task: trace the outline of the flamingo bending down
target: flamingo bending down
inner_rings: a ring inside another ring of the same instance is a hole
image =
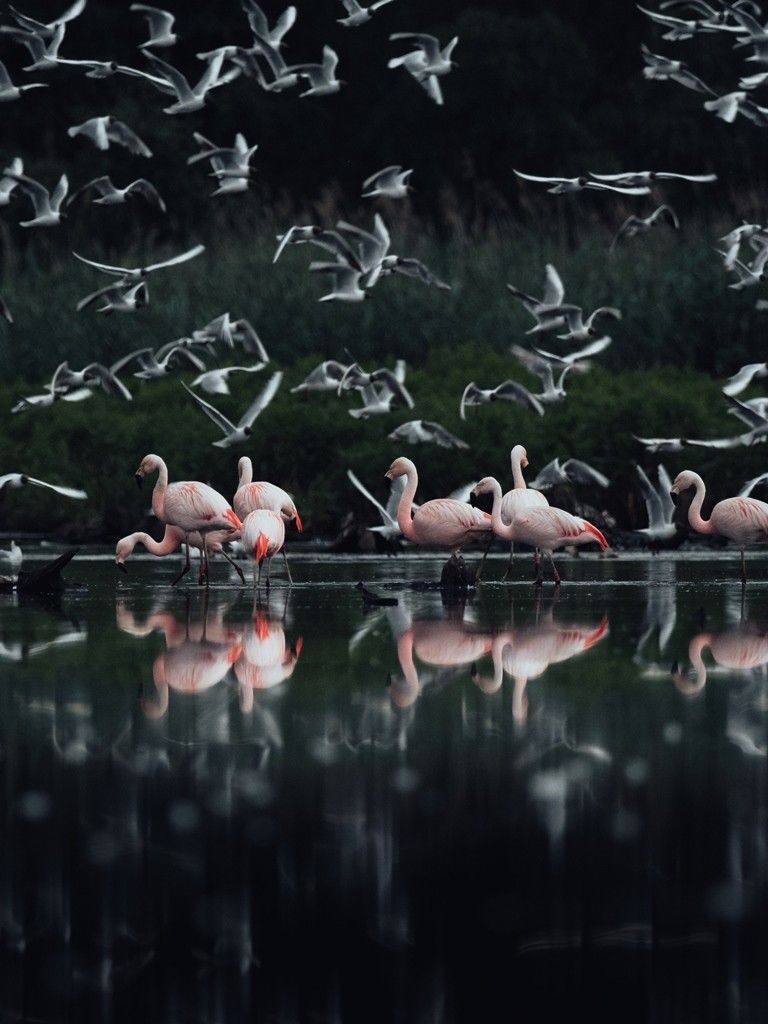
[[[167,525],[177,527],[184,535],[186,550],[186,563],[172,585],[176,584],[190,569],[189,545],[191,533],[198,533],[202,536],[201,571],[207,587],[209,583],[208,562],[208,538],[211,533],[222,531],[231,534],[242,528],[242,523],[225,498],[211,487],[198,481],[182,481],[169,484],[167,467],[163,459],[150,453],[141,462],[135,474],[137,482],[140,487],[146,474],[158,471],[158,477],[152,495],[152,511],[157,518]]]
[[[677,475],[671,489],[671,494],[678,494],[691,487],[695,487],[695,494],[688,512],[689,525],[697,532],[704,534],[719,534],[737,543],[741,551],[742,584],[746,584],[746,569],[744,551],[745,545],[768,540],[768,504],[750,497],[735,497],[724,499],[715,505],[708,520],[702,519],[701,512],[706,490],[703,480],[697,473],[687,470]]]
[[[233,508],[242,521],[249,513],[258,509],[266,509],[280,514],[286,522],[293,521],[299,533],[303,531],[303,525],[295,504],[290,494],[278,486],[266,481],[252,482],[253,470],[251,458],[244,456],[238,460],[238,488],[233,499]],[[286,552],[283,545],[282,552],[290,584],[292,580]]]
[[[166,525],[164,536],[159,542],[143,531],[135,532],[120,539],[117,543],[115,553],[116,566],[127,574],[125,563],[132,554],[137,544],[142,544],[153,555],[160,557],[173,553],[185,542],[184,532],[177,527]],[[242,570],[223,548],[223,543],[234,538],[228,530],[209,533],[207,546],[210,551],[221,554],[234,567],[244,584],[245,580]],[[189,533],[188,543],[201,552],[201,567],[199,583],[205,582],[202,563],[203,538],[199,532]]]
[[[254,560],[254,570],[253,585],[257,587],[257,578],[256,563],[258,563],[258,582],[260,586],[261,567],[265,557],[267,561],[267,573],[266,588],[270,587],[271,558],[282,549],[285,541],[285,524],[281,514],[266,509],[257,509],[246,516],[242,530],[242,542],[247,555]],[[293,584],[289,573],[289,585]]]
[[[548,499],[541,492],[527,486],[521,469],[528,467],[527,451],[523,445],[515,445],[510,453],[513,481],[513,488],[505,493],[502,498],[501,511],[501,516],[504,523],[509,524],[521,510],[533,507],[543,507],[549,505]],[[510,544],[510,555],[507,567],[503,579],[507,579],[511,571],[514,548],[514,540]],[[537,573],[541,556],[540,551],[536,548],[534,554],[534,563]]]
[[[412,516],[412,507],[418,484],[418,476],[415,464],[404,456],[394,461],[385,475],[390,481],[404,475],[407,481],[401,494],[397,510],[397,523],[404,537],[419,545],[432,545],[451,549],[454,560],[463,546],[491,530],[491,516],[467,503],[450,498],[434,499],[420,505]]]
[[[600,530],[592,524],[563,510],[550,507],[530,507],[517,513],[511,524],[504,525],[501,514],[502,494],[500,485],[494,477],[487,477],[479,481],[472,493],[476,495],[489,492],[493,494],[492,527],[495,534],[504,539],[523,542],[534,548],[539,548],[549,557],[555,584],[559,585],[561,580],[553,561],[552,550],[567,545],[579,545],[596,541],[604,552],[610,546]],[[543,584],[543,567],[540,562],[537,570],[536,585]]]
[[[708,647],[717,665],[734,671],[747,672],[763,666],[768,662],[768,636],[747,625],[718,634],[710,633],[701,633],[691,639],[688,650],[689,661],[696,672],[696,678],[693,682],[683,673],[673,669],[672,676],[679,691],[687,696],[695,695],[703,689],[707,680],[707,668],[703,660],[703,652]]]

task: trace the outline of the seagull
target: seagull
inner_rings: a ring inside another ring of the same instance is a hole
[[[294,225],[284,234],[276,236],[279,243],[272,262],[276,263],[286,246],[310,243],[332,253],[338,261],[362,271],[363,267],[351,245],[338,231],[324,229],[315,225]],[[343,221],[338,224],[343,226],[358,236],[375,240],[373,235]],[[389,237],[387,233],[387,243]]]
[[[685,445],[684,439],[680,438],[643,438],[636,435],[632,434],[633,438],[644,446],[648,452],[653,453],[679,452],[683,450]]]
[[[359,391],[362,402],[361,407],[348,410],[350,416],[356,419],[367,419],[372,416],[386,414],[391,411],[393,401],[399,396],[399,392],[395,392],[386,381],[377,384],[373,383],[354,389]],[[412,401],[407,405],[412,408]]]
[[[624,172],[617,174],[596,174],[590,172],[591,176],[599,180],[627,187],[634,187],[651,186],[658,181],[671,180],[681,180],[693,183],[709,183],[717,180],[717,175],[713,173],[692,175],[670,172],[643,171],[639,172]]]
[[[735,91],[704,102],[704,108],[712,112],[727,123],[733,123],[737,115],[741,114],[759,126],[764,127],[768,126],[768,108],[762,107],[758,105],[748,97],[746,91]]]
[[[768,246],[764,246],[758,253],[751,264],[747,265],[735,257],[729,269],[735,272],[738,280],[727,286],[733,290],[743,290],[748,287],[753,287],[766,280],[765,266],[768,261]],[[728,254],[717,250],[722,257],[727,258]]]
[[[642,52],[646,65],[643,70],[644,77],[649,80],[672,80],[685,87],[704,94],[715,95],[714,91],[699,78],[689,70],[687,65],[683,61],[670,59],[653,53],[644,45],[641,46]]]
[[[275,372],[267,383],[235,425],[217,409],[194,393],[182,381],[182,385],[193,398],[195,402],[218,427],[222,430],[225,435],[223,439],[212,443],[215,447],[226,448],[246,441],[252,433],[252,425],[260,413],[269,405],[280,385],[283,376],[282,372]]]
[[[640,464],[635,466],[647,511],[648,526],[635,531],[646,538],[650,546],[657,545],[669,540],[677,534],[678,530],[674,521],[675,507],[671,494],[672,482],[664,466],[659,464],[657,471],[659,483],[659,488],[654,488]]]
[[[272,82],[267,82],[254,56],[248,51],[249,56],[243,65],[255,74],[262,88],[270,92],[280,92],[297,87],[299,80],[299,75],[290,69],[279,52],[279,48],[263,35],[254,33],[254,54],[262,57],[266,62],[272,75]]]
[[[746,482],[738,493],[738,497],[749,497],[754,488],[768,482],[768,473],[763,473]]]
[[[202,373],[191,383],[191,387],[198,387],[205,392],[212,395],[230,393],[228,379],[231,374],[237,372],[253,373],[261,370],[268,364],[261,362],[249,367],[233,366],[216,369]]]
[[[320,262],[311,262],[309,268],[310,272],[329,274],[332,282],[332,290],[321,297],[318,301],[322,302],[334,300],[348,302],[359,302],[369,297],[369,294],[365,287],[361,287],[360,283],[363,276],[362,272],[344,263]]]
[[[552,316],[563,315],[568,329],[566,333],[557,336],[563,340],[586,341],[597,336],[599,332],[593,325],[597,318],[604,317],[609,317],[615,320],[622,320],[622,314],[620,310],[614,307],[600,307],[593,311],[585,322],[581,307],[569,304],[565,304],[552,311]]]
[[[731,396],[726,396],[726,400],[729,407],[727,411],[729,415],[735,415],[749,426],[755,426],[760,425],[760,421],[768,421],[768,397],[757,397],[743,402]]]
[[[543,388],[542,392],[534,396],[539,402],[549,404],[561,401],[567,396],[564,387],[565,378],[570,371],[577,368],[575,363],[566,364],[555,383],[553,365],[548,359],[544,358],[517,345],[512,345],[510,351],[527,370],[540,378]]]
[[[194,140],[205,148],[187,159],[187,164],[191,165],[204,160],[210,160],[213,176],[217,178],[219,186],[212,194],[212,196],[242,192],[248,189],[250,178],[250,160],[259,145],[249,147],[242,133],[237,134],[232,147],[218,147],[199,133],[194,133]]]
[[[125,147],[132,154],[151,158],[152,152],[146,145],[126,124],[110,115],[106,115],[92,118],[81,124],[67,129],[67,134],[71,137],[82,135],[91,140],[99,150],[105,151],[110,148],[110,142]]]
[[[138,12],[142,14],[147,22],[150,34],[150,39],[141,44],[141,48],[154,47],[168,47],[174,45],[177,40],[176,34],[172,31],[175,19],[174,15],[168,11],[151,6],[135,3],[130,5],[129,10],[133,12]]]
[[[354,265],[365,273],[367,286],[372,287],[378,279],[384,267],[384,261],[387,256],[391,243],[389,231],[381,215],[377,213],[374,217],[374,227],[373,232],[369,232],[345,221],[338,221],[336,226],[338,230],[350,236],[357,243],[357,251],[359,258]]]
[[[309,63],[289,66],[288,71],[307,79],[310,87],[300,94],[301,98],[313,96],[325,96],[337,93],[345,83],[337,78],[335,73],[338,63],[338,55],[330,46],[326,45],[323,48],[323,55],[322,62],[318,64]]]
[[[149,300],[148,288],[145,281],[139,280],[136,284],[120,281],[108,285],[86,296],[77,303],[76,311],[81,311],[98,300],[104,301],[105,305],[98,308],[97,312],[108,314],[115,312],[132,313],[146,306]]]
[[[17,188],[28,196],[32,201],[35,215],[32,219],[20,222],[20,226],[29,227],[51,227],[59,224],[62,216],[60,209],[68,191],[68,180],[66,174],[62,174],[52,193],[37,181],[23,174],[15,174],[7,167],[3,172],[3,176],[16,182]]]
[[[467,406],[472,406],[501,401],[513,402],[540,415],[544,415],[544,409],[540,401],[523,386],[512,380],[506,380],[496,387],[491,389],[481,389],[474,382],[470,382],[465,388],[460,401],[459,413],[462,420],[466,420],[465,410]]]
[[[348,469],[347,476],[351,482],[376,509],[382,521],[381,525],[368,528],[368,531],[380,534],[384,539],[391,540],[402,537],[402,533],[397,523],[397,512],[400,500],[405,484],[405,477],[399,477],[392,481],[389,498],[385,507],[368,491],[353,471]],[[411,508],[418,508],[414,503]]]
[[[748,447],[757,443],[764,443],[768,437],[768,420],[763,419],[761,425],[755,427],[749,431],[732,437],[718,439],[704,440],[688,439],[687,443],[695,446],[718,450],[729,450],[744,446]]]
[[[71,371],[67,362],[62,363],[56,372],[56,388],[75,390],[84,387],[96,388],[100,386],[105,393],[128,401],[132,401],[132,395],[125,385],[115,375],[131,361],[133,355],[122,359],[110,367],[95,362],[87,365],[80,371]]]
[[[722,389],[723,393],[728,396],[734,396],[740,394],[755,379],[762,379],[768,376],[768,362],[745,364],[735,374],[730,377]]]
[[[338,390],[339,395],[348,390],[363,390],[372,386],[383,385],[393,397],[401,401],[410,408],[414,408],[414,401],[404,385],[405,375],[405,361],[399,360],[394,372],[386,368],[381,368],[367,374],[358,363],[353,363],[348,367],[339,383]]]
[[[132,352],[125,360],[136,359],[142,369],[134,374],[136,378],[146,380],[161,379],[172,371],[171,363],[177,356],[181,356],[199,372],[205,369],[204,362],[187,348],[181,345],[174,344],[162,351],[158,350],[155,354],[150,347]]]
[[[678,41],[690,39],[698,32],[705,31],[717,31],[717,26],[708,26],[706,22],[694,20],[686,20],[663,14],[659,12],[650,11],[636,4],[637,8],[654,22],[668,30],[662,35],[663,40]]]
[[[568,194],[578,192],[587,189],[615,192],[628,195],[642,195],[650,193],[650,189],[647,185],[639,187],[628,187],[616,186],[603,182],[591,180],[585,176],[571,178],[548,176],[540,176],[528,174],[513,169],[515,176],[529,181],[545,183],[553,186],[546,191],[552,194]]]
[[[23,160],[19,157],[15,157],[7,168],[0,175],[0,206],[5,206],[10,203],[12,193],[18,186],[18,176],[23,174]],[[14,177],[8,177],[9,172]]]
[[[433,102],[442,106],[444,101],[439,81],[439,77],[448,73],[454,65],[450,55],[458,42],[458,37],[454,37],[441,51],[439,41],[432,35],[404,33],[395,33],[390,36],[390,40],[408,39],[414,42],[418,48],[410,53],[388,60],[387,68],[392,69],[403,67],[419,83]]]
[[[569,459],[561,464],[559,458],[555,458],[542,469],[534,481],[528,482],[528,487],[535,490],[545,490],[561,484],[595,484],[603,488],[607,487],[610,482],[608,478],[585,462],[575,459]]]
[[[405,198],[412,189],[408,182],[410,177],[413,173],[413,169],[403,170],[401,165],[393,165],[386,167],[367,178],[363,185],[362,197],[367,198],[382,197],[392,199]]]
[[[18,473],[9,473],[0,476],[0,493],[6,488],[15,489],[27,484],[52,490],[62,496],[77,500],[84,500],[88,497],[84,490],[76,489],[52,484],[42,480],[34,478],[26,474]]]
[[[23,93],[31,89],[48,87],[47,83],[32,83],[19,86],[15,86],[12,81],[5,65],[0,61],[0,102],[7,102],[19,99]]]
[[[329,360],[322,363],[308,374],[304,381],[291,389],[289,393],[312,392],[327,392],[331,391],[338,393],[339,386],[348,367],[334,360]]]
[[[341,0],[344,7],[347,12],[347,17],[340,19],[336,19],[338,23],[347,27],[357,27],[365,23],[371,19],[375,11],[392,2],[392,0],[378,0],[367,7],[363,7],[355,0]]]
[[[675,230],[679,229],[679,221],[673,209],[664,203],[645,218],[634,215],[630,215],[623,223],[614,237],[609,248],[610,253],[622,238],[632,238],[648,232],[664,219]]]
[[[424,420],[412,420],[401,425],[388,435],[389,440],[406,442],[411,444],[424,443],[433,443],[448,449],[469,449],[469,444],[451,434],[447,429],[435,422]]]
[[[51,380],[46,386],[46,391],[41,394],[23,397],[11,409],[12,414],[23,412],[30,409],[45,408],[49,407],[58,401],[77,402],[85,400],[93,396],[91,388],[83,387],[73,391],[67,391],[65,386],[60,386],[60,380],[65,371],[66,363],[62,363],[57,368]]]
[[[381,262],[379,273],[382,276],[394,274],[400,274],[417,279],[428,286],[434,286],[443,291],[452,290],[451,286],[437,277],[422,261],[412,257],[402,257],[394,255],[384,257]]]
[[[224,54],[219,53],[211,58],[205,71],[195,86],[191,87],[185,76],[174,67],[150,52],[145,52],[145,56],[154,68],[172,87],[176,96],[176,101],[171,106],[164,108],[164,113],[171,114],[191,113],[204,108],[207,93],[212,89],[224,84],[240,72],[239,67],[220,77]]]
[[[271,29],[265,15],[259,5],[252,0],[243,0],[243,7],[246,13],[252,31],[258,39],[267,41],[275,50],[280,50],[284,37],[294,24],[297,16],[297,9],[292,5],[286,8]]]
[[[547,264],[545,271],[545,282],[544,293],[542,299],[537,299],[519,290],[511,284],[507,284],[507,288],[514,297],[520,301],[525,308],[536,320],[535,326],[528,333],[550,330],[564,326],[565,318],[561,316],[552,317],[549,312],[554,308],[561,306],[565,293],[564,287],[557,271],[552,264]]]
[[[735,261],[738,257],[742,242],[757,238],[761,240],[761,247],[768,242],[768,235],[763,234],[765,230],[761,224],[752,224],[744,222],[719,239],[725,245],[724,262],[726,269],[732,269]]]
[[[17,23],[28,30],[36,33],[42,38],[50,38],[55,35],[56,29],[77,18],[84,11],[86,4],[86,0],[77,0],[54,21],[46,24],[38,21],[20,12],[14,7],[9,5],[9,9]]]
[[[120,283],[125,284],[142,280],[149,274],[157,270],[184,263],[200,255],[205,249],[205,245],[199,244],[175,257],[142,267],[134,268],[128,268],[103,264],[83,257],[73,252],[76,259],[103,272],[121,279]]]
[[[564,356],[552,353],[534,346],[534,352],[556,365],[561,366],[572,365],[577,363],[581,363],[591,357],[600,353],[612,344],[612,338],[605,336],[592,342],[582,349],[570,353]]]
[[[33,59],[32,63],[23,67],[23,71],[42,71],[55,69],[59,62],[58,51],[65,35],[65,23],[60,23],[46,40],[38,31],[31,31],[4,25],[0,26],[0,32],[9,36],[28,49]]]
[[[166,213],[166,205],[154,185],[144,178],[136,179],[123,188],[117,188],[108,176],[103,176],[94,179],[82,186],[67,198],[65,205],[67,208],[77,198],[85,192],[92,189],[99,193],[99,197],[93,200],[93,204],[104,205],[119,205],[125,203],[130,196],[136,195],[143,198],[162,212]]]

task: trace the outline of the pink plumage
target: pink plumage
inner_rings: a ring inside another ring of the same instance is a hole
[[[252,460],[248,457],[241,457],[238,464],[239,484],[233,499],[233,506],[238,516],[244,520],[250,512],[260,509],[265,509],[281,514],[285,520],[293,520],[300,533],[303,527],[296,505],[288,492],[278,486],[266,481],[252,482]]]
[[[258,576],[260,580],[261,566],[264,560],[268,560],[267,586],[269,586],[269,573],[272,557],[282,550],[285,540],[285,524],[281,513],[258,508],[247,515],[242,527],[241,540],[247,556],[254,561],[254,587],[257,582],[256,568],[258,564]]]

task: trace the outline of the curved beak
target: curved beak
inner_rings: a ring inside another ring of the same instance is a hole
[[[390,480],[390,482],[393,478],[393,477],[390,470],[388,470],[385,474],[385,478]]]
[[[527,456],[521,463],[522,468],[527,468],[529,464],[529,459],[528,461]]]
[[[296,528],[298,532],[303,532],[303,525],[300,517],[298,513],[294,516],[294,523]]]

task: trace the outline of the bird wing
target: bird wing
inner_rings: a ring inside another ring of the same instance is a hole
[[[647,512],[648,526],[651,529],[656,529],[665,523],[660,495],[652,485],[642,467],[638,464],[636,469]]]
[[[391,165],[378,171],[365,180],[362,185],[363,189],[367,189],[382,178],[397,175],[402,169],[401,165]]]
[[[123,122],[110,117],[107,127],[107,135],[110,140],[128,149],[131,154],[147,157],[151,157],[152,153],[146,144]]]
[[[659,495],[662,507],[663,523],[671,523],[676,509],[671,495],[672,482],[666,469],[663,464],[659,464],[657,472],[659,483]]]
[[[421,49],[422,49],[429,63],[433,63],[440,59],[440,47],[438,39],[431,35],[420,33],[392,33],[389,37],[390,41],[403,40],[408,40]]]
[[[258,416],[271,402],[280,386],[283,376],[282,371],[278,371],[271,376],[264,387],[240,419],[237,425],[239,429],[249,428]]]
[[[123,277],[133,273],[132,268],[128,268],[116,266],[108,265],[87,259],[74,252],[73,256],[80,261],[104,272],[116,276]]]
[[[740,497],[748,497],[756,486],[760,485],[768,481],[768,473],[763,473],[746,482],[737,495]]]
[[[255,329],[247,319],[242,318],[231,323],[231,331],[245,353],[251,355],[257,355],[265,364],[270,361],[269,356],[264,346]]]
[[[68,179],[66,174],[62,174],[58,182],[50,196],[50,203],[51,207],[54,211],[58,211],[67,194],[69,187]]]
[[[78,17],[85,8],[87,0],[74,0],[76,1],[60,15],[53,24],[57,26],[68,22]]]
[[[119,284],[111,283],[87,295],[83,298],[79,300],[75,307],[78,312],[86,308],[100,298],[108,294],[113,294],[119,290]]]
[[[379,514],[384,525],[397,529],[397,523],[395,518],[390,513],[365,487],[352,470],[348,469],[347,476],[350,481],[368,500],[376,509]]]
[[[4,299],[0,295],[0,313],[3,317],[9,324],[13,324],[13,317],[11,312],[7,304]]]
[[[725,397],[731,413],[735,415],[751,428],[765,426],[768,421],[763,415],[748,404],[740,401],[726,393]]]
[[[604,336],[603,338],[597,339],[578,351],[572,352],[565,356],[561,356],[536,347],[534,351],[546,359],[556,363],[571,365],[604,351],[612,343],[612,339],[608,336]]]
[[[451,434],[448,430],[438,423],[431,421],[422,420],[421,425],[423,429],[430,437],[432,441],[442,447],[449,448],[468,449],[469,445],[462,440]]]
[[[620,240],[633,228],[643,223],[642,218],[632,214],[626,218],[618,230],[609,247],[609,252],[612,252]]]
[[[565,295],[565,290],[560,277],[555,267],[551,264],[547,264],[545,270],[545,284],[542,305],[549,306],[561,306]]]
[[[576,459],[568,459],[562,465],[562,469],[570,480],[577,483],[595,483],[599,486],[604,488],[608,486],[610,482],[607,477],[583,461]]]
[[[427,77],[418,79],[419,84],[427,93],[430,98],[438,105],[442,106],[444,102],[442,91],[439,80],[435,75],[428,75]]]
[[[510,380],[506,380],[497,387],[494,392],[495,398],[514,402],[530,409],[542,417],[545,411],[540,401],[527,389],[522,385],[517,382]]]
[[[717,180],[717,175],[713,173],[705,174],[692,175],[669,172],[655,172],[655,177],[660,180],[684,180],[690,182],[712,182]]]
[[[152,6],[141,4],[132,4],[128,10],[142,13],[149,25],[150,32],[153,37],[169,33],[172,29],[175,20],[175,16],[171,12]]]
[[[205,245],[199,244],[192,248],[170,259],[153,264],[144,268],[144,272],[148,273],[158,269],[176,265],[186,262],[200,255],[205,249]]]
[[[186,391],[190,394],[196,403],[205,413],[222,431],[227,436],[235,433],[237,429],[233,423],[217,409],[194,392],[182,381],[182,385]]]
[[[110,178],[107,176],[102,176],[88,182],[75,191],[67,197],[66,206],[68,207],[83,193],[92,188],[96,189],[102,196],[109,195],[115,190]]]
[[[409,408],[414,408],[414,402],[410,394],[400,379],[390,370],[384,368],[374,372],[370,378],[378,384],[383,384],[386,389],[394,396],[400,400]]]
[[[297,14],[297,8],[292,5],[285,9],[276,21],[274,26],[271,31],[271,35],[278,45],[287,32],[291,29],[296,20]]]
[[[187,347],[182,345],[172,346],[166,353],[164,357],[166,363],[175,356],[180,356],[187,360],[196,370],[201,371],[205,369],[205,362],[197,356]]]
[[[23,481],[30,484],[52,490],[60,495],[77,500],[86,500],[87,494],[84,490],[71,488],[52,484],[23,474]],[[1,486],[4,478],[0,478],[0,486]]]
[[[725,395],[731,397],[737,395],[747,387],[758,373],[764,374],[768,368],[768,364],[764,363],[754,363],[752,364],[747,364],[739,369],[736,374],[729,378],[722,390]]]
[[[675,212],[670,206],[663,204],[654,211],[650,217],[648,222],[652,224],[661,217],[665,217],[671,226],[676,230],[678,230],[680,226],[678,218]]]
[[[166,213],[166,205],[159,193],[153,184],[146,179],[142,178],[135,180],[128,185],[126,189],[126,194],[137,194],[141,196],[152,205],[156,206],[161,212]]]
[[[3,176],[16,182],[19,189],[26,193],[32,201],[37,215],[41,210],[45,210],[51,201],[51,197],[47,189],[41,184],[35,180],[23,174],[16,174],[7,168],[3,172]]]
[[[147,347],[132,352],[118,360],[110,366],[110,371],[114,376],[122,370],[132,362],[151,353],[152,349]]]
[[[562,482],[562,472],[558,458],[555,458],[541,469],[535,479],[528,483],[528,489],[539,490],[548,489]]]
[[[479,404],[478,397],[483,395],[482,391],[474,382],[470,382],[465,388],[460,401],[459,413],[462,420],[466,420],[465,409],[466,405],[472,405]]]
[[[552,366],[546,359],[517,345],[513,345],[510,350],[517,360],[527,369],[542,380],[543,385],[547,388],[551,388],[554,382]]]
[[[541,176],[533,175],[524,173],[517,170],[513,169],[515,175],[526,180],[546,183],[551,184],[564,183],[571,180],[563,177]]]
[[[173,88],[177,96],[180,101],[188,101],[196,98],[185,76],[174,67],[148,50],[143,50],[144,56],[160,74],[160,75],[166,79]]]

